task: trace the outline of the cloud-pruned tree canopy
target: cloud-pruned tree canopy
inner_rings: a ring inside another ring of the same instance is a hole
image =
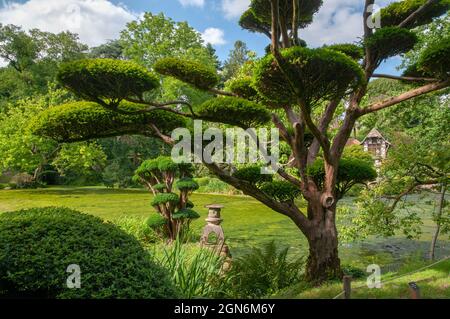
[[[405,0],[403,1],[395,2],[380,10],[382,27],[387,27],[398,26],[403,22],[411,15],[428,2],[428,0]],[[439,17],[450,9],[450,0],[439,0],[427,6],[427,8],[421,12],[417,19],[413,19],[402,26],[410,29],[430,23],[435,17]]]
[[[281,70],[272,54],[269,55],[262,59],[258,65],[255,72],[255,85],[260,95],[269,101],[281,106],[297,104],[300,102],[308,106],[313,106],[321,101],[336,98],[344,95],[355,90],[364,83],[364,76],[363,71],[357,63],[348,56],[334,50],[324,49],[311,49],[299,47],[293,47],[281,51],[284,66],[292,79],[296,79],[291,83],[286,83],[285,76],[285,72]],[[298,92],[294,92],[293,88],[296,88]]]
[[[286,20],[282,23],[288,26],[286,31],[292,30],[293,26],[297,26],[300,28],[304,28],[312,22],[313,16],[319,9],[322,6],[323,0],[300,0],[298,10],[296,16],[296,20],[294,20],[294,12],[293,1],[289,0],[282,0],[279,2],[280,8],[280,17]],[[252,32],[262,33],[270,36],[271,24],[270,1],[262,0],[252,0],[249,8],[242,16],[239,22],[241,27]]]
[[[213,68],[203,65],[195,61],[191,61],[179,58],[169,58],[171,57],[161,59],[155,63],[154,67],[155,71],[162,75],[171,76],[179,80],[192,85],[197,88],[205,90],[214,88],[219,82],[220,78]]]
[[[241,98],[233,97],[221,97],[219,98],[214,98],[205,102],[198,108],[197,113],[200,118],[214,122],[218,122],[226,124],[235,125],[243,128],[247,128],[259,126],[266,124],[270,121],[270,114],[264,106]]]
[[[102,101],[116,105],[128,97],[134,97],[138,98],[142,97],[144,93],[156,89],[159,85],[159,78],[150,72],[145,68],[135,63],[127,61],[108,59],[85,59],[61,64],[57,78],[65,87],[84,99],[96,102]]]
[[[121,114],[107,109],[93,102],[74,102],[50,108],[36,116],[30,123],[29,128],[33,134],[47,137],[55,140],[59,142],[72,142],[81,141],[98,138],[102,138],[115,136],[136,134],[152,136],[156,135],[154,130],[152,130],[152,125],[157,125],[161,133],[170,133],[173,129],[187,125],[183,118],[174,114],[160,110],[143,114]],[[119,107],[130,112],[142,109],[142,106],[127,102],[122,102]]]

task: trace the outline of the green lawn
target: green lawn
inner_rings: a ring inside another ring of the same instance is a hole
[[[351,299],[411,299],[411,294],[408,283],[414,282],[420,287],[420,294],[422,299],[450,299],[450,260],[446,260],[436,265],[418,272],[413,271],[428,266],[422,262],[413,262],[397,272],[390,272],[383,275],[381,281],[381,288],[368,289],[366,279],[356,280],[351,283],[352,288]],[[342,299],[343,284],[339,282],[334,282],[323,285],[317,288],[310,288],[298,286],[289,287],[284,291],[279,293],[275,298],[285,298],[290,299],[294,298],[305,299],[329,299],[337,297],[336,299]]]
[[[223,225],[227,241],[234,256],[238,256],[244,253],[253,246],[259,246],[262,242],[275,240],[278,244],[292,246],[292,252],[306,254],[307,250],[306,242],[300,232],[289,219],[276,213],[249,197],[205,194],[193,194],[192,199],[202,217],[193,223],[193,228],[199,235],[205,223],[204,218],[208,212],[204,205],[215,203],[224,205],[223,216],[224,220]],[[63,206],[79,210],[112,221],[124,216],[139,217],[145,217],[154,211],[150,204],[151,196],[144,190],[112,190],[103,188],[85,187],[83,188],[52,188],[33,190],[0,190],[0,212],[32,207]],[[374,239],[360,243],[345,244],[340,247],[340,255],[344,263],[349,263],[365,268],[367,264],[375,263],[386,266],[397,263],[411,256],[426,253],[432,228],[429,216],[425,216],[424,234],[422,239],[413,241],[401,238],[381,239]],[[439,256],[450,255],[450,242],[443,237],[439,244]],[[419,208],[423,204],[421,200],[417,199]],[[424,205],[422,210],[427,211]]]

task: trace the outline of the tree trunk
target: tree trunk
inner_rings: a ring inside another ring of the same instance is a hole
[[[317,205],[315,211],[314,210],[313,205],[309,205],[309,214],[314,216],[314,226],[306,233],[309,245],[309,255],[306,270],[306,279],[310,282],[318,284],[325,281],[342,277],[342,273],[340,265],[340,260],[338,254],[338,242],[337,231],[335,223],[335,204],[329,210]],[[317,210],[322,210],[318,212]]]
[[[441,225],[440,220],[442,216],[442,212],[444,207],[445,196],[446,190],[446,186],[444,183],[441,187],[441,191],[440,193],[438,210],[436,218],[437,222],[436,223],[436,227],[432,240],[430,250],[430,259],[433,260],[435,259],[435,251],[438,238],[440,233]]]

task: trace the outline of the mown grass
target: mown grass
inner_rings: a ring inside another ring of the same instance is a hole
[[[411,274],[410,273],[427,266],[427,263],[420,261],[410,262],[396,272],[389,272],[382,275],[381,288],[368,289],[366,278],[352,281],[351,299],[411,299],[411,294],[408,283],[415,282],[419,286],[422,299],[450,299],[450,260],[446,260],[436,265],[418,272]],[[278,294],[275,298],[323,299],[331,299],[336,297],[342,293],[343,286],[341,282],[331,282],[316,288],[312,288],[305,285],[299,285],[291,287]],[[340,295],[337,299],[342,299],[344,295]]]
[[[281,246],[289,246],[294,255],[307,254],[307,243],[303,236],[293,223],[287,218],[275,212],[253,199],[245,196],[236,196],[205,194],[196,193],[191,197],[201,217],[192,224],[193,232],[200,235],[202,227],[206,224],[204,220],[207,214],[206,204],[218,203],[225,206],[222,215],[224,219],[223,226],[228,244],[234,257],[247,253],[254,246],[260,247],[264,243],[274,241]],[[142,221],[155,211],[150,205],[151,197],[147,191],[139,189],[115,190],[93,187],[71,188],[62,187],[31,190],[0,190],[0,212],[11,211],[24,208],[54,206],[64,206],[97,216],[113,222],[125,218],[136,218]],[[426,255],[429,245],[429,240],[432,229],[430,216],[425,214],[432,206],[427,205],[421,200],[417,199],[419,210],[425,221],[424,234],[422,240],[408,240],[400,237],[387,239],[373,239],[359,243],[343,244],[340,248],[340,255],[343,263],[350,264],[363,268],[372,263],[383,265],[398,263],[411,256],[419,254]],[[450,254],[450,243],[447,236],[440,239],[438,250],[438,257]]]

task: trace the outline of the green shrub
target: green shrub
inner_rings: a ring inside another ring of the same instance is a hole
[[[380,29],[379,29],[372,35],[365,40],[365,46],[369,49],[373,56],[375,58],[380,61],[409,51],[414,48],[415,44],[418,42],[418,38],[416,34],[408,29],[396,27],[385,27]]]
[[[260,187],[261,190],[269,196],[276,200],[281,202],[292,201],[299,197],[301,193],[299,188],[287,181],[276,180],[272,182],[264,182]]]
[[[196,112],[200,118],[213,122],[218,121],[222,123],[238,126],[244,128],[248,128],[263,125],[270,121],[271,117],[270,114],[264,106],[241,98],[231,97],[220,97],[218,98],[214,98],[207,101],[200,105]]]
[[[269,174],[262,174],[261,171],[262,166],[260,165],[251,165],[253,166],[249,166],[238,169],[237,171],[233,173],[233,176],[239,179],[244,180],[250,183],[254,184],[258,184],[264,182],[271,182],[273,178],[273,176]]]
[[[363,71],[356,61],[344,54],[333,50],[321,48],[315,49],[311,49],[300,47],[293,47],[281,51],[285,73],[281,71],[278,64],[272,54],[268,55],[259,62],[256,68],[254,78],[255,87],[260,95],[270,102],[280,106],[298,104],[299,100],[303,101],[307,106],[314,106],[322,101],[345,95],[345,93],[354,90],[364,82],[364,76]],[[291,84],[298,90],[298,95],[294,92],[286,78],[285,72],[290,76]]]
[[[219,77],[214,69],[203,65],[197,62],[178,58],[169,58],[171,57],[161,59],[155,63],[154,67],[155,71],[163,75],[175,77],[177,79],[190,84],[200,89],[208,90],[214,88],[219,82]]]
[[[211,178],[196,179],[199,181],[203,180],[205,184],[199,188],[199,192],[206,193],[230,194],[240,194],[240,191],[237,190],[230,185],[220,180],[221,179],[211,177]]]
[[[429,0],[402,0],[404,1],[395,2],[381,9],[381,21],[382,27],[391,26],[397,26],[428,1]],[[443,15],[450,7],[450,1],[446,0],[439,0],[431,5],[425,10],[422,13],[417,19],[411,21],[406,27],[411,28],[415,28],[415,27],[430,23],[434,18]]]
[[[166,219],[159,214],[158,213],[154,213],[150,215],[146,221],[146,225],[150,228],[154,230],[158,230],[165,226],[167,222]]]
[[[344,152],[344,155],[339,162],[336,190],[339,197],[343,197],[354,185],[372,181],[376,179],[377,175],[373,161],[369,155],[361,150],[362,153],[354,152],[351,149],[346,155]],[[320,188],[322,187],[325,176],[325,171],[323,159],[319,158],[312,165],[308,166],[308,174]]]
[[[134,237],[142,244],[146,246],[161,241],[161,237],[157,230],[157,228],[153,227],[149,227],[149,219],[132,217],[122,217],[113,221],[115,225],[116,225],[128,234]],[[154,215],[160,216],[156,214],[151,214]]]
[[[159,87],[159,81],[158,77],[151,73],[143,67],[133,62],[120,60],[106,59],[86,59],[63,63],[58,72],[57,79],[67,88],[84,99],[95,101],[98,99],[110,100],[115,103],[120,101],[128,97],[141,97],[143,93]]]
[[[164,270],[153,263],[149,256],[136,239],[120,230],[117,226],[103,222],[101,219],[65,208],[36,208],[0,214],[0,297],[61,298],[169,298],[178,296]],[[81,289],[68,289],[65,284],[69,275],[66,271],[71,264],[79,265],[81,272]]]
[[[170,134],[176,128],[185,126],[185,120],[177,115],[161,110],[139,115],[125,115],[112,111],[108,110],[93,102],[74,102],[50,108],[42,112],[32,119],[30,123],[29,128],[33,134],[50,138],[60,142],[71,142],[82,141],[88,139],[109,137],[123,135],[142,134],[149,131],[149,124],[157,124],[162,133]],[[120,108],[129,111],[135,111],[143,108],[136,104],[126,102],[122,102]]]
[[[291,286],[301,281],[302,270],[304,267],[304,258],[298,258],[290,259],[288,255],[289,248],[278,248],[274,242],[269,242],[261,248],[253,248],[252,252],[248,254],[233,260],[231,271],[227,275],[230,281],[228,285],[227,293],[227,297],[234,298],[260,298],[269,296],[284,288]]]

